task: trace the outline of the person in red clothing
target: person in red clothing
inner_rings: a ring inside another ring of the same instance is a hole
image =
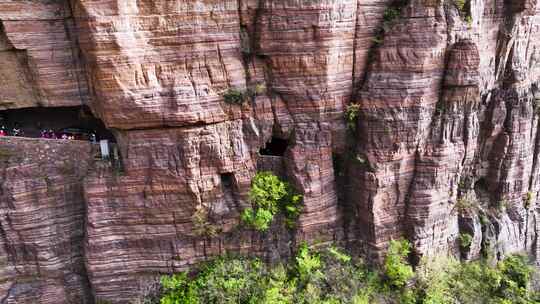
[[[4,126],[3,125],[0,129],[0,136],[6,136],[8,135],[6,130]]]

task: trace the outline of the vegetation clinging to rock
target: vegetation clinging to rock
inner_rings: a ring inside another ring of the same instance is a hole
[[[458,237],[460,244],[461,247],[465,249],[468,249],[471,245],[473,240],[473,236],[468,233],[460,233],[459,237]]]
[[[242,90],[235,88],[230,88],[222,94],[224,101],[229,104],[234,104],[241,105],[250,98],[260,95],[265,94],[267,91],[266,85],[263,83],[256,83],[251,87],[246,88],[248,89]]]
[[[347,124],[347,128],[351,131],[356,131],[357,123],[359,115],[360,108],[360,104],[352,104],[348,105],[345,111],[345,119]]]
[[[246,94],[240,90],[233,88],[229,88],[223,95],[224,100],[226,103],[233,104],[241,104],[245,101],[246,97]]]
[[[458,10],[462,13],[465,11],[465,7],[467,3],[466,0],[453,0],[454,5],[456,6]]]
[[[387,283],[392,287],[400,288],[405,286],[414,275],[413,267],[407,261],[410,250],[410,243],[405,240],[391,240],[386,258],[383,267]]]
[[[276,214],[281,211],[285,218],[286,223],[289,228],[294,227],[297,218],[301,211],[301,207],[302,195],[296,193],[292,186],[270,172],[258,172],[255,176],[252,181],[249,197],[252,206],[244,210],[241,217],[242,221],[251,227],[259,231],[267,231]]]
[[[305,244],[300,246],[294,259],[286,264],[267,265],[258,259],[228,256],[219,258],[206,264],[197,272],[176,274],[162,278],[163,293],[160,304],[252,303],[273,304],[309,304],[313,303],[328,304],[350,303],[357,304],[407,303],[414,304],[452,304],[456,303],[471,304],[481,303],[506,304],[514,303],[525,304],[539,303],[540,298],[531,289],[531,279],[534,269],[529,265],[526,257],[517,255],[510,256],[493,266],[482,261],[462,263],[452,258],[423,259],[415,273],[405,258],[411,246],[406,240],[392,241],[382,269],[370,268],[360,260],[335,247],[331,247],[317,251],[308,248]]]

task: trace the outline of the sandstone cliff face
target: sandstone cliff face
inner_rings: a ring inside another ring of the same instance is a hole
[[[74,24],[69,4],[63,1],[43,1],[1,1],[0,6],[0,109],[6,109],[41,106],[53,107],[82,105],[86,99],[88,87],[82,71],[81,62],[77,45]]]
[[[391,0],[235,1],[209,0],[201,1],[44,1],[0,1],[0,108],[45,107],[88,104],[115,134],[124,164],[121,171],[93,166],[91,147],[83,144],[0,139],[0,147],[12,151],[35,151],[21,158],[6,160],[0,190],[2,259],[0,297],[6,303],[64,303],[100,300],[124,304],[139,296],[143,287],[163,273],[177,271],[212,256],[229,251],[252,253],[271,259],[286,257],[296,242],[340,242],[376,260],[390,239],[404,236],[414,243],[416,257],[450,252],[468,259],[479,257],[482,248],[500,255],[524,250],[536,258],[539,253],[537,195],[539,190],[538,81],[540,74],[540,5],[537,1],[471,0],[461,12],[451,1],[411,0],[401,7]],[[277,222],[269,233],[259,234],[238,226],[238,216],[246,204],[250,181],[257,169],[270,166],[283,175],[304,195],[304,210],[294,231],[287,231]],[[284,156],[261,156],[258,151],[273,137],[289,140]],[[246,91],[264,87],[240,105],[226,103],[222,95],[231,88]],[[359,117],[356,128],[347,129],[343,116],[348,104],[359,104]],[[39,169],[39,151],[66,151],[45,170]],[[44,198],[46,188],[29,186],[41,182],[43,171],[54,176],[56,194]],[[59,161],[77,158],[76,172],[62,172]],[[474,240],[469,248],[460,248],[458,235],[468,233]],[[210,225],[217,233],[207,233]]]
[[[89,143],[75,142],[68,144],[52,141],[43,144],[42,140],[15,138],[2,138],[0,153],[0,207],[0,289],[2,303],[86,303],[91,297],[87,273],[84,264],[83,241],[85,233],[85,207],[82,180],[87,174],[93,162],[93,153]]]

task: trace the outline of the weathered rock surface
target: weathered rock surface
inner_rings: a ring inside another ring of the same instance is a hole
[[[539,1],[473,0],[461,12],[450,1],[412,0],[400,8],[391,0],[320,0],[90,1],[0,1],[0,109],[89,104],[96,115],[115,132],[124,168],[90,166],[91,152],[87,144],[13,139],[0,141],[0,149],[27,153],[4,163],[0,195],[2,238],[0,299],[7,303],[67,303],[84,299],[128,303],[161,274],[180,270],[225,251],[240,251],[274,259],[286,257],[297,242],[341,242],[377,260],[391,238],[405,237],[413,242],[416,256],[450,253],[472,260],[490,249],[498,258],[512,252],[527,252],[537,260],[540,252],[537,196],[540,189],[539,147],[540,11]],[[270,168],[288,179],[304,196],[304,208],[295,230],[289,232],[277,222],[266,235],[239,227],[239,214],[246,205],[250,181],[258,168]],[[261,156],[258,151],[273,137],[289,140],[285,155]],[[39,150],[65,152],[44,170],[39,170]],[[343,116],[350,103],[359,104],[357,127],[348,129]],[[241,90],[247,97],[242,105],[228,104],[222,95],[230,89]],[[42,173],[53,174],[55,195],[45,198]],[[77,159],[74,174],[62,173],[58,165]],[[471,234],[471,246],[460,246],[459,235]]]
[[[81,105],[88,100],[88,88],[85,77],[82,71],[81,62],[74,32],[74,21],[71,15],[70,7],[67,1],[35,0],[37,1],[0,1],[0,110],[7,109],[43,106],[52,107]]]
[[[227,107],[220,95],[229,87],[246,88],[246,78],[240,47],[240,25],[238,0],[193,1],[130,1],[74,1],[73,13],[77,21],[79,33],[78,39],[88,64],[89,80],[96,98],[95,110],[108,126],[123,129],[189,125],[198,123],[203,124],[222,122],[229,118]]]
[[[88,303],[91,293],[84,262],[83,241],[85,233],[85,208],[82,180],[87,174],[93,161],[92,149],[89,143],[81,142],[72,142],[2,137],[0,142],[0,292],[2,303]]]

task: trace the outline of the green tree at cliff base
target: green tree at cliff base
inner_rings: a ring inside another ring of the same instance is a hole
[[[287,263],[269,265],[255,258],[232,256],[224,256],[207,263],[193,271],[162,277],[162,294],[159,304],[201,304],[205,303],[242,304],[287,304],[291,303],[312,304],[331,304],[346,303],[359,304],[378,303],[469,304],[506,304],[517,303],[521,304],[540,303],[539,295],[532,292],[531,283],[534,268],[529,266],[527,258],[517,255],[510,256],[494,265],[481,261],[463,263],[451,258],[441,258],[421,262],[415,272],[408,262],[410,247],[408,242],[402,240],[391,242],[386,259],[380,268],[371,268],[360,260],[335,247],[315,251],[303,245],[298,248],[296,256]]]

